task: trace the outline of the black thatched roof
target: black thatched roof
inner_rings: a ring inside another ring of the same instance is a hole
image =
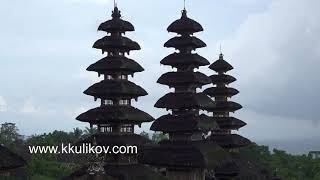
[[[89,168],[88,166],[84,166],[79,169],[78,169],[72,173],[68,176],[61,179],[62,180],[119,180],[114,178],[113,178],[107,174],[101,174],[103,173],[97,174],[89,174],[88,169]]]
[[[196,21],[191,19],[187,17],[187,11],[183,9],[181,18],[175,21],[171,24],[170,25],[167,29],[170,32],[174,32],[180,34],[186,33],[187,34],[194,34],[192,33],[203,31],[203,27],[197,22]]]
[[[206,94],[210,96],[211,97],[215,97],[222,96],[231,97],[236,95],[240,92],[234,88],[224,87],[212,87],[207,89],[203,92]]]
[[[208,116],[203,114],[201,115],[187,115],[189,114],[184,115],[180,115],[178,116],[169,114],[160,117],[153,123],[150,129],[150,130],[157,131],[161,131],[166,133],[175,132],[187,132],[202,131],[206,132],[211,130],[215,130],[219,128],[218,124],[212,118]]]
[[[225,84],[229,84],[236,81],[236,80],[237,79],[232,76],[224,74],[220,74],[218,75],[214,75],[210,76],[211,79],[213,84],[223,83]]]
[[[27,164],[26,163],[24,159],[16,154],[12,152],[8,149],[1,145],[0,146],[0,171],[4,171],[18,168],[23,166]]]
[[[201,87],[203,86],[211,83],[211,79],[204,74],[199,72],[170,72],[162,75],[157,82],[161,84],[171,86],[169,87],[174,87],[186,85],[196,85],[197,87]]]
[[[198,168],[203,168],[214,169],[218,167],[223,166],[224,164],[232,161],[232,159],[229,155],[229,153],[225,151],[216,144],[212,142],[205,141],[187,142],[179,142],[163,141],[158,145],[148,146],[143,149],[140,153],[138,157],[140,163],[148,164],[159,167],[179,168],[183,169]]]
[[[216,113],[225,112],[234,112],[242,108],[243,107],[239,104],[235,102],[229,101],[214,101],[214,106],[212,107],[207,109],[208,111]]]
[[[213,118],[218,124],[220,128],[220,129],[231,130],[236,130],[241,128],[242,127],[246,126],[247,124],[239,119],[232,117],[213,117]]]
[[[202,48],[202,47],[206,47],[206,45],[203,41],[198,38],[194,36],[178,36],[180,37],[176,37],[172,38],[166,42],[164,46],[168,48],[174,48],[179,49],[187,47],[189,47],[193,49]]]
[[[206,66],[210,64],[208,60],[201,56],[197,54],[191,54],[177,53],[173,53],[164,58],[161,62],[161,64],[165,65],[169,65],[173,67],[189,66],[192,65],[197,68],[200,66]]]
[[[149,94],[141,87],[132,82],[125,80],[103,80],[100,82],[95,84],[90,87],[85,91],[84,90],[84,94],[104,99],[112,99],[116,97],[118,98],[131,99],[135,99],[141,96],[145,96]]]
[[[98,30],[107,32],[112,33],[117,32],[124,33],[128,31],[134,31],[134,27],[130,22],[122,20],[121,17],[121,11],[119,11],[118,7],[114,7],[114,9],[112,13],[112,19],[107,21],[103,23],[99,26]]]
[[[112,176],[118,179],[119,180],[167,180],[167,178],[166,178],[159,173],[157,173],[154,171],[149,167],[139,164],[130,164],[128,165],[106,165],[105,167],[105,171]]]
[[[203,93],[169,93],[159,99],[155,105],[155,107],[159,108],[174,109],[202,109],[204,110],[209,109],[213,109],[215,106],[214,102],[206,95]]]
[[[135,61],[124,56],[108,56],[91,65],[87,68],[88,71],[92,71],[97,72],[100,74],[105,74],[112,75],[122,73],[120,74],[130,75],[135,73],[144,71],[144,69]]]
[[[238,148],[247,146],[251,144],[251,141],[248,139],[236,134],[214,134],[210,136],[210,139],[215,142],[220,146],[224,148]]]
[[[104,51],[113,51],[128,52],[132,50],[139,50],[141,49],[139,44],[136,42],[126,37],[120,36],[106,36],[103,38],[98,40],[94,43],[93,48],[100,49]]]
[[[76,144],[81,146],[84,143],[89,143],[93,144],[93,142],[95,142],[100,146],[128,146],[128,145],[132,146],[137,145],[135,146],[140,146],[147,143],[150,143],[150,140],[142,136],[135,134],[122,134],[114,133],[104,134],[98,133],[76,143]]]
[[[228,63],[228,62],[223,59],[223,54],[220,54],[219,60],[215,61],[214,63],[209,66],[209,68],[217,72],[221,72],[221,73],[229,71],[233,69],[233,66]]]
[[[228,179],[233,178],[238,176],[240,169],[240,168],[235,161],[230,161],[214,169],[215,175],[218,178],[224,180],[224,179]]]
[[[103,31],[111,33],[116,32],[124,33],[125,32],[130,31],[134,31],[134,27],[130,22],[122,20],[123,19],[111,19],[113,20],[109,20],[101,24],[100,25],[98,29],[99,31]]]
[[[107,124],[124,123],[135,124],[139,124],[139,125],[144,122],[150,122],[154,120],[154,119],[151,115],[131,106],[103,106],[105,107],[100,107],[93,109],[90,110],[78,116],[76,119],[83,122],[89,122],[92,124],[99,124],[103,123]]]
[[[67,177],[62,180],[87,180],[91,178],[94,180],[147,180],[166,180],[166,178],[158,173],[154,171],[149,167],[140,164],[114,165],[113,165],[108,164],[104,166],[105,172],[106,174],[97,176],[101,179],[94,179],[96,176],[89,175],[87,171],[88,167],[89,166],[85,166],[79,169]]]

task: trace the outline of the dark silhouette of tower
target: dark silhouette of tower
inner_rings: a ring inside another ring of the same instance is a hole
[[[159,99],[155,105],[158,108],[164,108],[172,112],[159,118],[152,124],[151,130],[156,131],[160,131],[169,135],[169,139],[161,142],[157,145],[147,147],[139,156],[140,162],[158,167],[164,167],[167,177],[171,180],[204,180],[206,177],[214,179],[216,168],[227,162],[231,162],[227,152],[225,151],[214,142],[206,139],[208,132],[219,128],[216,122],[210,117],[202,113],[201,110],[213,109],[216,104],[205,94],[196,91],[203,86],[211,83],[211,79],[204,74],[194,70],[200,67],[209,65],[208,60],[194,52],[196,49],[206,47],[205,43],[192,34],[203,31],[202,26],[197,22],[187,17],[187,12],[184,8],[181,18],[172,23],[167,30],[171,32],[179,35],[167,41],[164,46],[168,48],[174,48],[178,51],[164,58],[161,62],[161,64],[170,66],[176,69],[176,71],[165,73],[159,78],[158,83],[174,88],[174,92],[169,93]]]
[[[237,134],[233,134],[233,130],[237,130],[245,126],[246,123],[234,117],[230,116],[230,113],[234,112],[242,108],[241,105],[228,99],[238,94],[240,92],[235,89],[227,86],[237,79],[225,73],[233,69],[233,68],[228,62],[224,60],[223,55],[221,53],[219,59],[212,64],[209,68],[218,73],[210,77],[214,86],[215,87],[208,88],[203,92],[213,98],[214,102],[214,107],[208,111],[212,112],[213,117],[219,125],[220,129],[211,135],[210,138],[218,143],[222,147],[230,151],[236,151],[238,148],[247,146],[252,143],[249,140]]]
[[[245,147],[251,144],[250,140],[243,137],[234,133],[234,131],[246,126],[246,123],[232,116],[231,117],[231,113],[237,111],[243,107],[239,104],[228,99],[232,97],[239,93],[239,91],[233,88],[228,85],[236,81],[236,78],[226,74],[226,72],[230,71],[234,68],[228,62],[224,60],[224,55],[221,53],[218,60],[211,64],[209,68],[218,73],[210,77],[214,86],[215,87],[208,88],[203,92],[213,98],[215,106],[209,110],[212,114],[213,119],[217,122],[220,128],[211,134],[210,139],[215,142],[229,152],[232,157],[233,161],[238,168],[238,170],[232,168],[224,167],[222,171],[216,171],[216,175],[218,179],[226,179],[233,178],[237,180],[252,180],[256,179],[263,180],[267,180],[266,175],[261,168],[260,168],[253,162],[249,160],[242,156],[239,152],[239,148]]]
[[[95,100],[99,99],[101,103],[99,107],[90,110],[78,116],[77,120],[90,123],[91,128],[96,127],[98,132],[80,143],[91,143],[95,145],[106,146],[137,146],[138,148],[142,145],[150,141],[146,138],[134,133],[134,125],[140,126],[145,122],[150,122],[155,119],[148,114],[132,106],[130,102],[148,94],[143,88],[128,80],[129,76],[133,76],[135,73],[144,71],[144,69],[135,61],[125,56],[134,50],[141,50],[138,43],[122,35],[127,32],[134,31],[134,26],[129,22],[125,21],[121,18],[121,14],[117,6],[115,6],[112,15],[112,19],[101,24],[97,30],[108,32],[108,35],[98,40],[94,43],[93,48],[101,50],[103,54],[107,53],[106,57],[91,65],[86,70],[96,72],[100,75],[103,75],[104,79],[100,82],[93,85],[84,92],[86,95],[93,96]],[[106,179],[127,180],[156,179],[163,179],[163,177],[158,175],[146,166],[138,164],[137,159],[137,154],[131,154],[106,154],[93,156],[91,162],[85,167],[74,173],[69,177],[72,179]]]

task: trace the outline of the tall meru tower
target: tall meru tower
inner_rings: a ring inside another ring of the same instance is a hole
[[[136,61],[126,57],[132,50],[141,50],[138,43],[128,38],[123,36],[127,32],[134,31],[134,26],[129,22],[125,21],[121,18],[121,14],[117,6],[115,6],[112,15],[112,19],[101,24],[97,30],[107,32],[107,36],[94,42],[93,48],[101,50],[103,54],[106,53],[106,57],[89,66],[86,70],[96,72],[104,77],[102,81],[91,86],[84,92],[86,95],[93,96],[95,100],[100,100],[100,106],[90,110],[78,116],[76,119],[82,122],[90,123],[91,128],[96,128],[98,132],[80,143],[91,143],[95,145],[106,146],[140,146],[150,141],[144,137],[134,134],[134,129],[135,125],[141,126],[143,122],[150,122],[154,120],[149,114],[131,106],[131,101],[147,95],[147,92],[142,88],[129,80],[129,76],[133,76],[135,73],[145,71]],[[137,163],[137,154],[127,154],[123,155],[117,154],[102,154],[104,155],[94,156],[92,162],[88,162],[88,165],[71,175],[69,179],[110,179],[121,180],[162,179],[164,178],[145,166]]]
[[[204,91],[207,95],[213,98],[215,106],[209,110],[212,114],[213,119],[218,123],[220,129],[214,131],[209,138],[211,141],[215,142],[229,152],[232,158],[238,169],[231,168],[225,167],[223,173],[216,172],[216,177],[219,179],[225,179],[246,180],[267,180],[266,172],[265,172],[253,162],[252,162],[244,157],[239,153],[240,148],[245,147],[251,144],[250,140],[234,133],[236,129],[237,130],[247,125],[241,120],[231,116],[231,113],[241,109],[243,107],[241,105],[228,99],[232,97],[240,92],[228,85],[236,81],[234,77],[226,74],[226,72],[233,70],[233,66],[229,64],[225,59],[224,61],[224,55],[221,53],[218,60],[209,66],[209,68],[217,73],[211,76],[210,77],[214,87],[209,88]]]
[[[157,82],[175,90],[165,95],[156,102],[155,107],[170,110],[170,113],[159,118],[152,124],[151,130],[169,134],[169,139],[162,141],[157,145],[146,147],[139,157],[140,162],[146,164],[158,167],[164,171],[169,180],[194,180],[215,179],[215,170],[223,171],[223,168],[233,163],[228,152],[224,150],[213,141],[206,139],[208,132],[215,131],[219,128],[217,122],[211,117],[206,115],[201,111],[215,108],[214,102],[205,94],[197,91],[203,86],[211,83],[211,79],[204,74],[194,70],[202,66],[206,66],[210,64],[208,60],[194,52],[196,49],[206,47],[205,43],[193,35],[193,34],[204,30],[198,22],[188,18],[186,9],[183,9],[181,18],[175,21],[166,30],[179,35],[167,41],[164,46],[168,48],[173,48],[178,51],[164,58],[160,64],[170,66],[177,70],[163,74]]]

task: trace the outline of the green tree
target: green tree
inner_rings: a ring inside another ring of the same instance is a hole
[[[82,129],[78,128],[74,128],[72,133],[71,133],[73,137],[73,142],[75,142],[79,141],[82,137],[84,133]]]
[[[161,132],[162,133],[154,133],[152,136],[152,141],[156,142],[157,143],[163,140],[169,139],[168,135]]]
[[[1,124],[0,131],[0,144],[1,144],[11,149],[15,150],[17,145],[21,146],[21,145],[23,142],[23,136],[19,134],[19,130],[14,123],[3,123],[5,124]]]
[[[86,127],[84,131],[82,132],[84,133],[83,135],[84,139],[86,137],[88,137],[97,133],[98,129],[97,131],[97,128]]]
[[[148,133],[144,131],[140,133],[140,135],[148,139],[150,139],[150,137]]]

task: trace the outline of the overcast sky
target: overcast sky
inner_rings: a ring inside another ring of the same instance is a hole
[[[316,0],[200,0],[187,0],[188,15],[202,24],[205,30],[197,35],[209,46],[197,51],[212,62],[218,58],[220,43],[222,45],[225,58],[236,68],[229,73],[239,80],[231,85],[240,90],[240,94],[233,99],[245,107],[234,115],[249,124],[239,133],[255,141],[270,140],[299,140],[320,138],[319,108],[320,76],[320,13],[318,9],[320,1]],[[85,72],[86,67],[103,57],[100,51],[91,48],[95,40],[104,36],[105,34],[96,30],[100,23],[110,18],[114,3],[108,0],[1,0],[0,8],[0,122],[15,122],[23,134],[29,134],[48,132],[56,129],[71,130],[75,127],[84,127],[88,124],[76,122],[75,117],[81,113],[98,105],[92,98],[81,94],[84,90],[98,80],[95,73]],[[137,61],[147,70],[136,75],[132,80],[145,88],[149,92],[149,96],[141,98],[135,105],[156,117],[162,116],[166,112],[152,107],[158,99],[170,90],[166,87],[155,83],[161,74],[171,70],[169,67],[160,66],[160,60],[174,51],[163,47],[164,42],[175,35],[166,31],[167,26],[180,16],[183,5],[183,0],[117,0],[124,19],[135,24],[136,31],[126,35],[141,44],[142,50],[133,53],[129,56]],[[199,69],[209,75],[213,73],[205,67]],[[145,124],[144,129],[148,130],[149,126]]]

